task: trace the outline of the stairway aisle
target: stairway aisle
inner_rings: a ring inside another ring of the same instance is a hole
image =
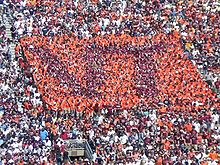
[[[9,21],[8,17],[4,14],[3,16],[5,25],[6,27],[6,35],[10,40],[11,41],[12,41],[10,45],[11,60],[14,61],[15,59],[15,49],[16,45],[13,41],[11,30],[12,25],[9,23]]]

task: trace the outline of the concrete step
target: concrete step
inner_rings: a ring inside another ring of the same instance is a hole
[[[5,34],[10,37],[11,35],[12,34],[8,32],[8,33]]]
[[[4,19],[6,21],[4,21],[6,29],[6,35],[11,41],[12,39],[12,35],[11,30],[10,30],[12,26],[8,20],[7,16],[6,18],[5,16]],[[11,58],[14,59],[15,59],[15,49],[16,45],[12,43],[10,46],[12,46],[10,48]]]

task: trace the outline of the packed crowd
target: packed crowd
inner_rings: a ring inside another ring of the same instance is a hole
[[[87,139],[94,153],[93,160],[79,159],[71,163],[76,164],[205,164],[219,164],[220,155],[220,121],[219,117],[220,104],[219,100],[208,84],[202,80],[193,61],[206,72],[210,77],[212,85],[219,91],[219,23],[219,3],[215,1],[207,3],[203,1],[127,1],[123,0],[115,1],[102,0],[84,1],[46,1],[24,0],[18,1],[5,0],[1,1],[13,15],[14,24],[11,29],[14,39],[19,41],[16,50],[16,59],[12,58],[10,52],[10,41],[5,34],[5,26],[2,19],[1,24],[1,57],[0,61],[1,77],[1,97],[0,138],[1,152],[0,159],[2,164],[54,164],[52,162],[68,164],[63,157],[65,149],[64,140],[69,138],[80,139]]]
[[[150,55],[152,54],[150,49],[146,48],[142,48],[141,52],[134,47],[127,47],[130,42],[144,42],[144,37],[140,38],[134,38],[124,35],[118,42],[129,42],[126,44],[117,43],[116,39],[113,35],[111,39],[112,46],[108,45],[107,40],[104,38],[99,37],[91,39],[90,38],[86,45],[84,41],[79,40],[74,43],[70,42],[71,38],[65,37],[65,43],[62,41],[57,45],[55,37],[53,42],[56,46],[52,45],[45,45],[44,43],[48,38],[42,38],[34,37],[21,39],[21,44],[24,49],[24,53],[31,67],[35,69],[34,75],[35,81],[44,98],[43,98],[51,108],[55,110],[62,109],[77,109],[77,111],[82,111],[86,108],[92,109],[97,105],[99,109],[106,107],[112,107],[119,106],[123,109],[131,108],[142,100],[156,104],[156,100],[152,100],[157,96],[154,61]],[[35,48],[37,44],[41,48],[37,50]],[[107,48],[101,46],[100,44],[106,44]],[[76,47],[75,43],[82,43]],[[146,59],[146,53],[150,53]],[[133,54],[135,54],[135,59],[133,58]],[[118,46],[114,46],[114,44],[118,44]],[[28,48],[30,44],[32,48]],[[81,53],[83,52],[90,52],[88,53]]]
[[[89,38],[99,35],[112,34],[120,34],[124,33],[132,36],[155,35],[160,31],[167,33],[177,30],[181,37],[181,41],[187,56],[195,61],[199,68],[202,68],[205,74],[204,77],[210,80],[210,85],[214,86],[218,92],[220,83],[219,76],[219,30],[218,26],[219,22],[219,4],[217,1],[211,2],[199,1],[191,2],[159,1],[127,1],[122,0],[120,1],[73,1],[63,1],[59,3],[52,1],[44,1],[44,3],[35,1],[23,1],[18,8],[23,12],[18,12],[14,15],[17,19],[14,25],[15,33],[19,36],[37,34],[46,35],[52,37],[55,35],[69,34],[73,34],[81,39],[86,37]],[[27,9],[24,5],[33,6]]]
[[[34,130],[35,121],[32,121],[33,118],[30,111],[25,107],[25,103],[29,101],[32,106],[32,111],[35,111],[35,106],[42,106],[42,102],[39,98],[39,94],[35,86],[34,86],[32,77],[25,72],[20,69],[19,64],[17,60],[13,58],[11,49],[11,45],[12,41],[6,36],[6,26],[5,22],[6,18],[2,17],[0,24],[1,31],[0,56],[0,78],[1,76],[0,85],[0,145],[0,160],[0,164],[17,164],[22,163],[22,159],[23,160],[30,163],[36,161],[41,162],[48,153],[46,149],[41,146],[45,146],[44,143],[39,141],[32,130]],[[38,144],[39,148],[32,151],[33,147],[37,141],[41,142]],[[31,95],[26,94],[28,88]],[[36,122],[39,122],[40,117]]]

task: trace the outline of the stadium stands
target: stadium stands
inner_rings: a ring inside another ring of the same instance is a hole
[[[146,1],[140,0],[73,0],[43,0],[0,0],[1,9],[0,72],[1,77],[0,82],[1,89],[0,104],[0,164],[38,164],[42,165],[53,164],[70,164],[67,158],[65,141],[72,139],[79,141],[86,139],[94,154],[88,158],[82,158],[73,160],[72,164],[164,164],[191,164],[216,165],[220,163],[220,117],[220,101],[218,97],[220,83],[219,68],[219,45],[220,3],[216,1],[187,1],[165,0]]]

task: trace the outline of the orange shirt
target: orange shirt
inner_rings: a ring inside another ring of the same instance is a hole
[[[162,165],[162,161],[163,161],[162,157],[159,157],[156,163],[156,165]]]
[[[218,154],[215,152],[213,152],[209,154],[209,157],[214,160],[217,160],[218,158]]]
[[[201,143],[202,141],[202,136],[198,136],[197,139],[198,143]]]
[[[167,140],[164,144],[164,146],[165,150],[169,150],[170,148],[170,142]]]
[[[186,132],[187,131],[189,132],[192,131],[192,124],[189,123],[185,125]]]
[[[201,165],[208,165],[208,162],[201,162]]]

